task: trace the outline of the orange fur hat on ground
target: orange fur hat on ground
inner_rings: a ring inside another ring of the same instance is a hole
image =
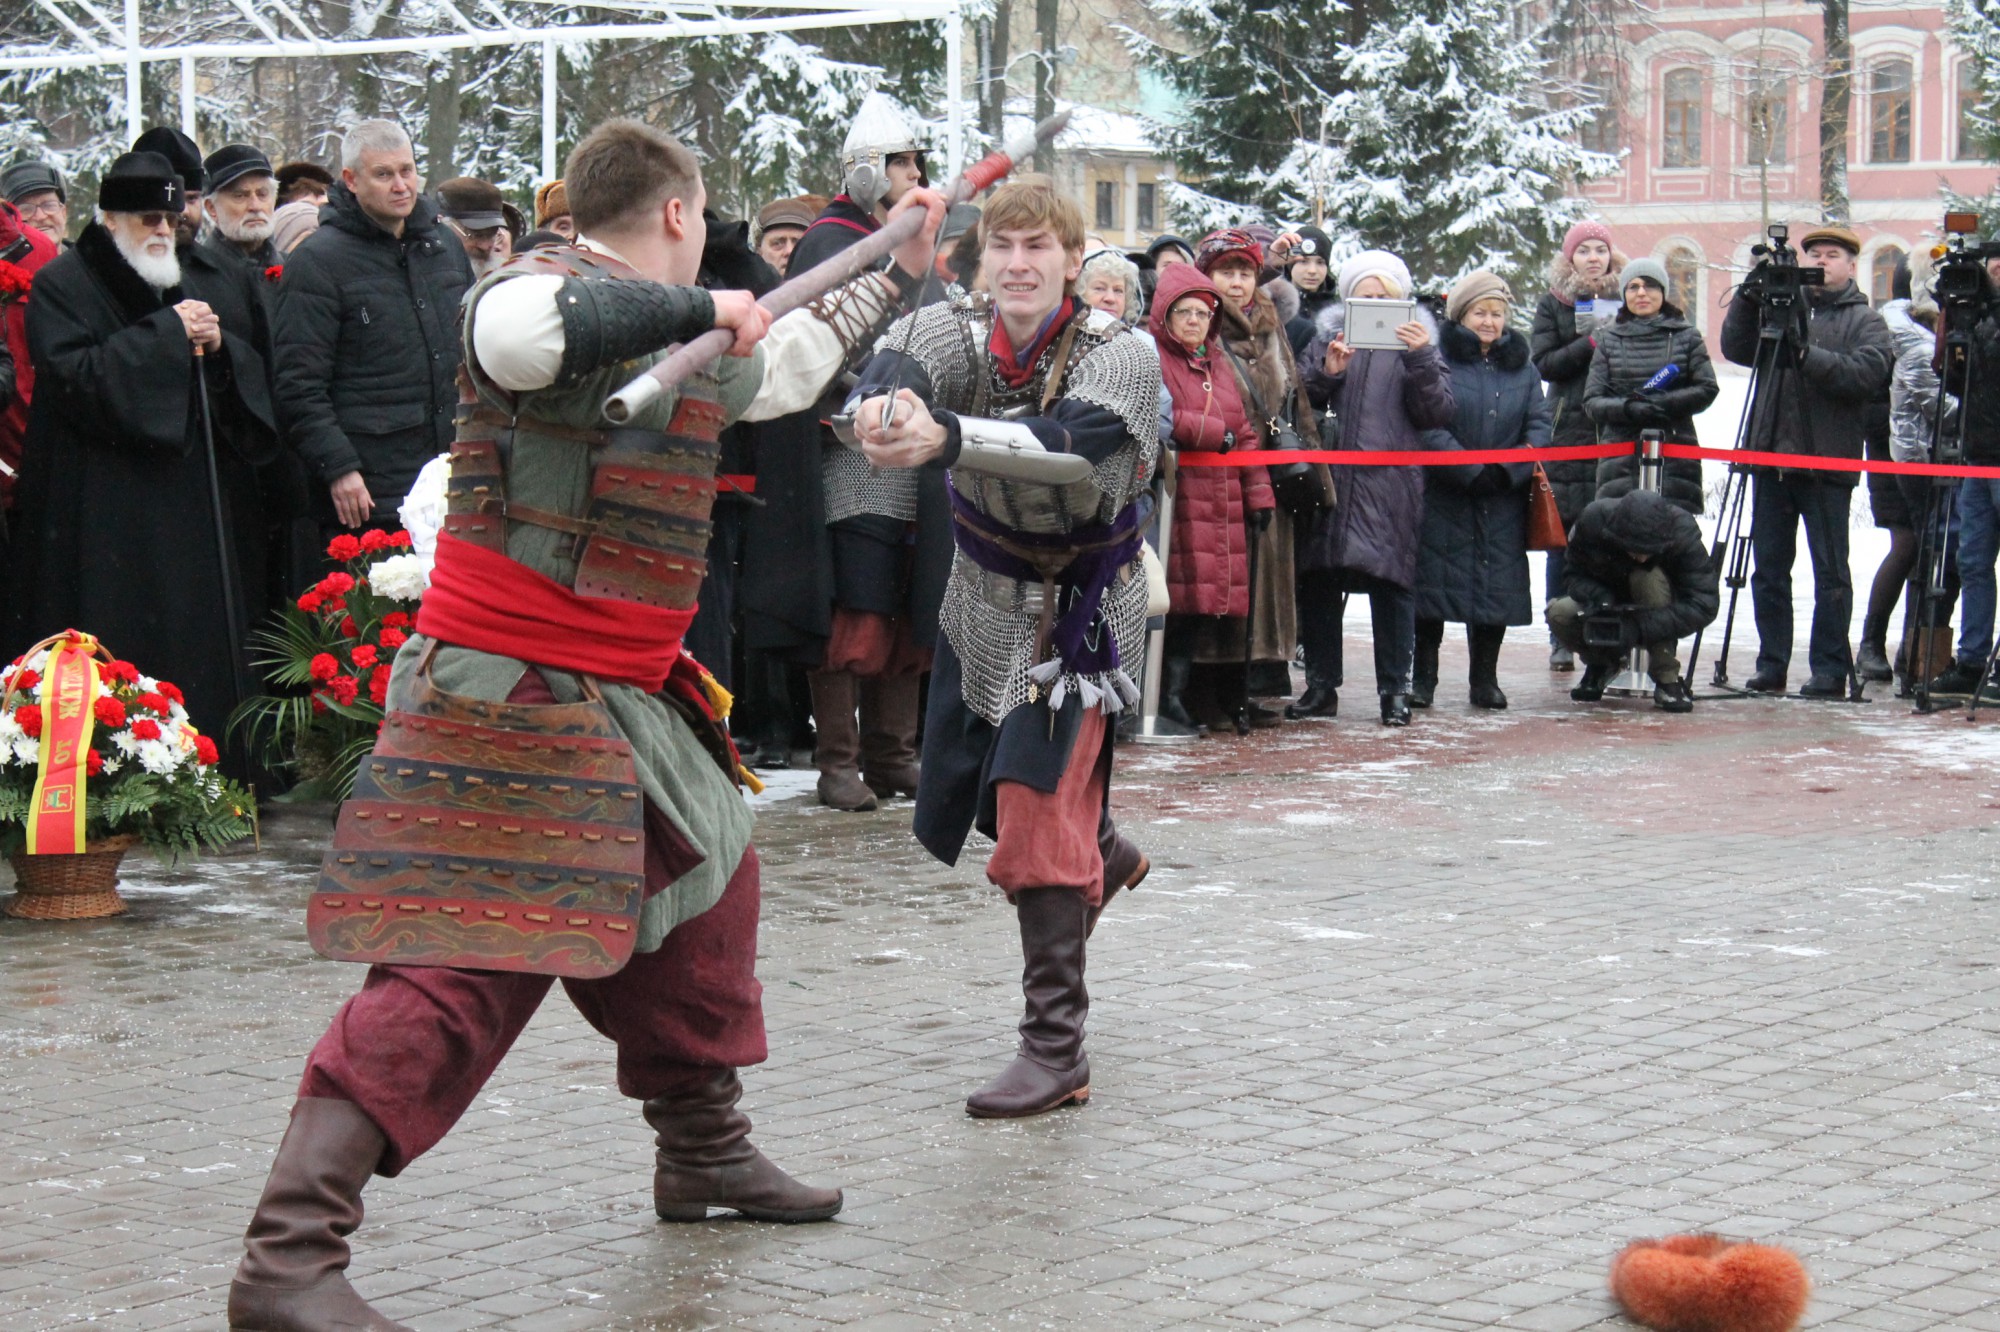
[[[1632,1242],[1613,1262],[1610,1273],[1610,1290],[1630,1318],[1659,1332],[1792,1332],[1806,1310],[1811,1285],[1800,1259],[1785,1249],[1747,1243],[1732,1243],[1716,1235],[1698,1234]]]

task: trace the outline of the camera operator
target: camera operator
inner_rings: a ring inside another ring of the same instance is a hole
[[[1867,404],[1886,392],[1895,356],[1890,333],[1853,281],[1861,241],[1845,225],[1813,227],[1801,240],[1803,258],[1795,268],[1787,264],[1782,232],[1774,228],[1777,253],[1761,262],[1732,298],[1721,334],[1723,355],[1736,364],[1755,366],[1766,314],[1785,318],[1783,348],[1759,382],[1755,418],[1771,424],[1748,442],[1753,449],[1823,457],[1861,459]],[[1852,664],[1848,635],[1853,596],[1849,562],[1849,514],[1859,472],[1789,470],[1764,468],[1756,474],[1751,527],[1754,567],[1751,585],[1760,652],[1747,688],[1758,693],[1784,693],[1793,642],[1791,580],[1798,526],[1803,520],[1814,579],[1814,609],[1809,648],[1810,679],[1799,692],[1809,698],[1844,699]],[[1822,269],[1825,283],[1800,282],[1799,270]]]
[[[2000,684],[1981,679],[1993,645],[1996,607],[1996,557],[2000,557],[2000,478],[1967,477],[1959,485],[1957,563],[1963,607],[1954,661],[1928,687],[1933,695],[1968,695],[1978,689],[1981,703],[2000,702]],[[2000,466],[2000,255],[1992,255],[1989,241],[1983,270],[1965,262],[1954,271],[1950,258],[1938,275],[1939,304],[1950,306],[1944,318],[1969,323],[1969,362],[1959,375],[1948,374],[1948,390],[1962,386],[1963,460],[1970,465]],[[1959,252],[1970,261],[1973,251]]]
[[[1607,681],[1630,649],[1644,646],[1655,687],[1654,706],[1671,713],[1691,712],[1694,700],[1680,670],[1675,640],[1704,628],[1716,618],[1719,608],[1718,573],[1694,517],[1657,492],[1638,490],[1587,504],[1569,537],[1564,566],[1565,595],[1550,602],[1544,613],[1554,637],[1584,661],[1586,670],[1570,696],[1579,702],[1600,700]]]

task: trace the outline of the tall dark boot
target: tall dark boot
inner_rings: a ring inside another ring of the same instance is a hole
[[[742,1088],[735,1068],[690,1068],[684,1087],[643,1102],[643,1115],[656,1133],[655,1209],[664,1221],[703,1221],[711,1208],[737,1212],[751,1219],[787,1223],[827,1220],[840,1211],[844,1200],[840,1190],[811,1188],[791,1178],[747,1140],[752,1124],[737,1107]]]
[[[409,1332],[408,1328],[375,1312],[352,1288],[344,1274],[351,1255],[346,1239],[362,1222],[361,1192],[387,1148],[386,1137],[353,1102],[328,1098],[299,1099],[245,1238],[245,1253],[230,1287],[226,1315],[231,1332]]]
[[[1032,888],[1018,891],[1015,902],[1024,956],[1023,988],[1025,1007],[1017,1056],[999,1076],[971,1095],[965,1104],[969,1115],[984,1118],[1028,1117],[1071,1103],[1086,1104],[1090,1093],[1089,1064],[1082,1047],[1088,999],[1084,975],[1088,912],[1083,896],[1070,888]]]
[[[1087,912],[1086,937],[1093,933],[1096,924],[1104,909],[1119,891],[1137,888],[1150,872],[1150,859],[1134,844],[1118,832],[1107,814],[1101,818],[1098,838],[1103,866],[1103,887],[1099,905]]]
[[[835,809],[851,812],[871,811],[878,807],[877,797],[861,779],[857,678],[848,672],[811,672],[810,678],[816,739],[814,758],[820,773],[816,790],[821,803]]]
[[[864,782],[879,799],[916,794],[919,778],[918,752],[920,675],[913,673],[891,676],[864,677],[859,680],[861,773]]]
[[[1476,625],[1467,627],[1471,662],[1469,677],[1471,705],[1486,709],[1505,709],[1508,705],[1508,698],[1500,688],[1497,677],[1498,660],[1505,634],[1505,626]]]
[[[1856,670],[1863,680],[1880,682],[1892,680],[1896,673],[1886,653],[1886,639],[1888,616],[1886,612],[1879,618],[1871,613],[1865,615],[1855,662]]]
[[[1414,647],[1412,682],[1407,702],[1410,707],[1427,708],[1432,706],[1439,675],[1439,661],[1442,624],[1437,626],[1437,637],[1429,636],[1424,625],[1419,625]]]
[[[1163,656],[1161,694],[1158,706],[1158,715],[1198,734],[1206,734],[1206,727],[1196,722],[1186,708],[1183,698],[1192,677],[1192,656],[1168,653]]]

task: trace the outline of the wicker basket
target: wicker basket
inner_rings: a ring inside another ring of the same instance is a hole
[[[88,843],[83,853],[31,855],[18,853],[9,858],[16,875],[16,895],[6,908],[6,914],[17,919],[68,920],[108,917],[126,912],[126,905],[116,890],[119,866],[126,852],[140,841],[135,835],[120,835]]]

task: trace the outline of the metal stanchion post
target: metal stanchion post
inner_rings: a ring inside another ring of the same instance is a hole
[[[1149,630],[1146,637],[1146,659],[1142,689],[1141,722],[1135,742],[1145,744],[1179,743],[1199,738],[1192,733],[1161,732],[1157,725],[1163,665],[1164,627]],[[1174,499],[1172,484],[1163,480],[1160,489],[1160,501],[1157,513],[1158,532],[1157,553],[1164,568],[1168,555],[1173,517]]]
[[[1606,684],[1604,693],[1624,697],[1649,697],[1653,691],[1648,654],[1643,647],[1631,649],[1623,669]],[[1662,488],[1663,457],[1662,452],[1662,433],[1656,429],[1642,432],[1635,449],[1638,462],[1638,490],[1657,492]]]

